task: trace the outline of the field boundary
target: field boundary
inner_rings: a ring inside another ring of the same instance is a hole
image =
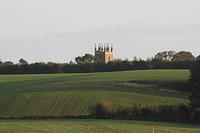
[[[89,119],[93,118],[89,115],[82,115],[78,116],[30,116],[16,117],[0,117],[0,120],[40,120],[55,119]]]

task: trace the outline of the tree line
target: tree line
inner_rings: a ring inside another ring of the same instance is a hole
[[[191,68],[191,74],[189,82],[190,82],[191,88],[191,93],[192,93],[190,97],[191,104],[190,102],[191,109],[191,111],[192,109],[191,114],[196,121],[200,121],[200,59],[198,62],[197,60]]]
[[[130,120],[140,120],[149,121],[176,122],[193,122],[193,119],[190,114],[191,110],[190,110],[189,106],[182,104],[178,105],[169,105],[149,106],[143,106],[136,104],[135,104],[131,107],[125,107],[121,105],[114,106],[108,102],[102,101],[104,102],[100,102],[92,106],[90,106],[90,117],[94,119],[111,119]]]
[[[132,61],[126,60],[116,59],[113,61],[106,64],[102,62],[100,62],[95,56],[88,54],[83,55],[85,56],[79,56],[75,58],[75,62],[71,61],[68,63],[56,63],[50,62],[46,63],[40,62],[29,64],[25,59],[21,59],[20,58],[19,63],[15,64],[13,62],[9,61],[4,62],[0,61],[0,74],[37,74],[58,73],[76,73],[97,72],[106,72],[115,71],[134,70],[138,70],[159,69],[189,69],[190,67],[195,61],[200,59],[200,56],[196,57],[193,56],[192,53],[186,51],[182,51],[177,53],[174,51],[163,51],[165,52],[160,52],[156,54],[153,58],[145,59],[147,60],[139,59],[136,56]]]

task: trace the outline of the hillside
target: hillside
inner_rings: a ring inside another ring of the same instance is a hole
[[[39,74],[33,75],[0,75],[0,117],[13,117],[36,116],[69,116],[88,115],[88,107],[93,104],[100,101],[105,100],[115,105],[131,106],[136,103],[143,105],[154,106],[164,104],[188,103],[187,93],[173,90],[168,90],[165,88],[159,88],[154,84],[145,84],[142,82],[165,83],[169,83],[174,82],[183,83],[187,82],[189,75],[189,70],[145,70],[143,71],[133,71],[98,73],[76,74],[49,74],[43,75]]]

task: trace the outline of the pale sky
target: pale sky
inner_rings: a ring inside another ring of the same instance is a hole
[[[135,56],[142,58],[152,57],[158,52],[168,50],[183,51],[181,50],[191,51],[195,56],[200,55],[200,0],[0,0],[0,59],[4,61],[10,60],[16,62],[22,57],[30,62],[38,62],[42,61],[46,62],[50,61],[57,62],[68,62],[78,56],[87,53],[94,54],[94,43],[103,42],[111,42],[114,46],[114,57],[123,59],[127,58],[131,59]]]

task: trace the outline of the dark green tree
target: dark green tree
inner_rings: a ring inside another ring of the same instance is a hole
[[[83,56],[79,56],[75,58],[75,60],[77,64],[92,64],[96,62],[97,61],[96,57],[90,54],[86,54]]]
[[[160,52],[155,55],[155,57],[156,59],[167,60],[171,61],[176,53],[175,51],[163,51],[165,52]]]
[[[192,93],[190,97],[191,104],[192,110],[192,114],[194,119],[200,121],[200,60],[198,60],[198,62],[197,60],[191,69],[191,73],[190,82],[192,89]]]
[[[200,55],[195,58],[198,60],[200,60]]]
[[[27,65],[28,63],[25,59],[21,58],[19,61],[20,65]]]
[[[13,65],[14,63],[10,61],[7,61],[2,64],[9,65]]]
[[[180,52],[174,55],[173,60],[174,61],[193,61],[195,58],[192,54],[191,52],[183,51]]]

